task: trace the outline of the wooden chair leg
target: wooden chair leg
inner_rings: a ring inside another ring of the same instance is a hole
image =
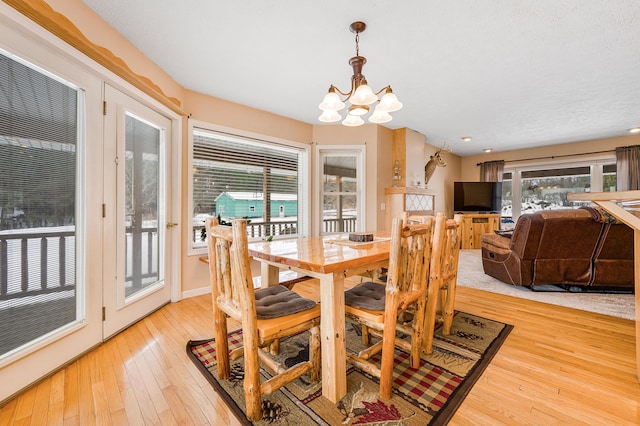
[[[443,315],[443,334],[448,335],[451,333],[452,326],[454,314],[455,298],[456,286],[458,285],[455,278],[448,283],[446,293],[446,298],[443,298],[442,317]]]
[[[411,343],[410,364],[412,368],[419,368],[420,364],[420,358],[422,351],[422,345],[424,337],[425,317],[425,312],[424,305],[426,304],[426,300],[422,300],[417,302],[416,310],[414,316],[412,324],[413,332],[413,338],[411,339]]]
[[[380,396],[384,399],[390,399],[392,391],[393,374],[395,355],[396,320],[397,316],[396,310],[392,309],[385,310],[384,322],[385,326],[383,331],[380,376]],[[391,301],[388,294],[386,304]]]
[[[227,323],[226,314],[221,310],[214,308],[214,332],[216,352],[216,359],[218,374],[220,380],[227,380],[230,376],[230,368]]]
[[[438,296],[438,288],[439,286],[437,282],[433,282],[429,284],[427,300],[427,306],[425,311],[424,328],[423,351],[427,354],[431,354],[433,350],[434,329],[435,327]]]
[[[362,340],[362,344],[367,346],[370,345],[370,334],[368,328],[368,327],[363,324],[361,324]]]
[[[309,347],[309,359],[312,363],[312,367],[310,371],[310,381],[313,383],[317,383],[321,380],[320,374],[321,352],[321,348],[320,331],[318,325],[309,329],[310,336]]]
[[[247,418],[251,421],[259,421],[262,417],[262,405],[260,379],[260,371],[258,351],[258,343],[255,335],[257,331],[256,329],[252,334],[250,330],[243,330],[244,360],[244,390],[246,406],[246,412]]]
[[[270,353],[275,356],[276,356],[279,354],[280,350],[280,341],[281,340],[277,339],[270,344],[269,349]]]

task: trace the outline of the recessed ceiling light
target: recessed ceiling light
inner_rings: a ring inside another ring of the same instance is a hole
[[[472,138],[469,136],[465,136],[461,138],[462,140],[466,142],[471,141]]]
[[[628,132],[633,133],[640,133],[640,127],[636,127],[628,129]]]
[[[485,153],[489,153],[492,152],[492,148],[485,148],[484,151]]]

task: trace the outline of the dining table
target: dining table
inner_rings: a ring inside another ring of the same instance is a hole
[[[249,242],[249,254],[257,261],[261,263],[261,278],[262,286],[279,285],[279,272],[284,268],[319,280],[321,313],[320,321],[321,345],[322,395],[335,403],[344,397],[347,391],[346,363],[345,314],[344,292],[345,288],[345,278],[370,273],[388,265],[390,246],[389,233],[373,233],[373,240],[366,242],[352,242],[347,234],[266,241]]]

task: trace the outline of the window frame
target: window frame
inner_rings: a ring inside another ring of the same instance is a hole
[[[550,169],[558,169],[578,167],[590,167],[590,188],[601,188],[603,183],[603,169],[605,165],[616,164],[615,152],[601,154],[578,158],[569,158],[565,157],[556,159],[552,158],[544,161],[539,161],[533,160],[525,162],[514,162],[511,165],[507,160],[504,168],[503,173],[511,173],[512,191],[512,219],[514,224],[522,214],[521,209],[521,201],[516,204],[513,200],[522,200],[522,172],[526,172]]]
[[[310,173],[309,168],[310,149],[309,145],[299,142],[250,132],[197,120],[189,119],[188,130],[188,144],[187,209],[186,213],[189,223],[184,226],[187,240],[187,255],[192,256],[205,254],[207,250],[206,245],[194,246],[192,239],[194,226],[191,219],[193,211],[193,177],[194,163],[193,159],[194,145],[193,137],[194,129],[224,134],[226,138],[235,136],[241,139],[250,139],[254,142],[263,143],[267,145],[284,147],[299,150],[301,154],[298,172],[299,179],[298,184],[298,204],[300,213],[298,217],[298,232],[294,237],[307,237],[310,233],[310,200],[308,195],[310,191]]]
[[[335,233],[323,233],[323,201],[325,193],[323,189],[322,181],[324,174],[323,161],[324,155],[353,155],[356,159],[356,185],[357,189],[354,193],[357,198],[356,216],[358,219],[356,222],[356,232],[364,232],[366,224],[366,145],[317,145],[315,154],[316,162],[316,186],[318,189],[318,193],[316,202],[318,207],[317,210],[316,222],[317,235],[322,236],[332,235]]]

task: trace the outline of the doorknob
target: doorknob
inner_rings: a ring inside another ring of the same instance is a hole
[[[166,224],[166,228],[169,229],[174,227],[178,225],[178,223],[174,223],[168,222]]]

